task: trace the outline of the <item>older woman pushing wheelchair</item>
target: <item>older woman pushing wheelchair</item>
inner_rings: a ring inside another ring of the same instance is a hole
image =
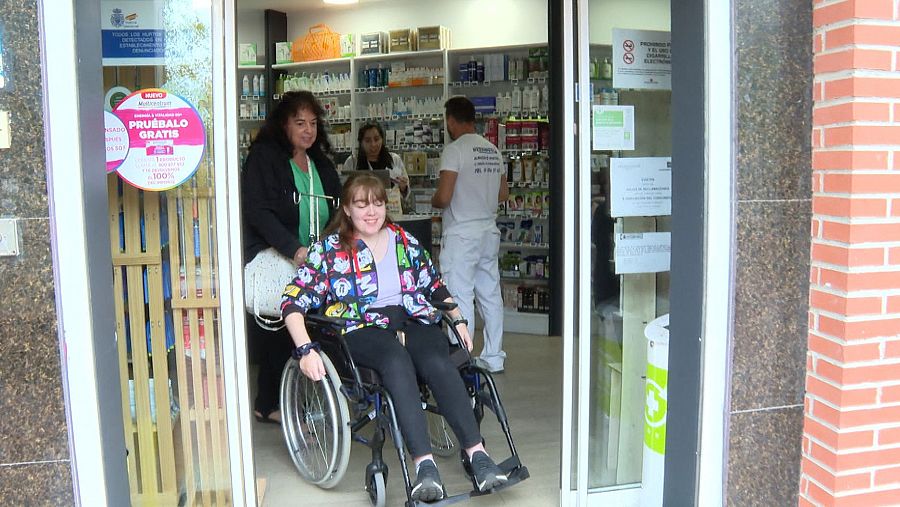
[[[294,354],[304,375],[315,381],[324,378],[325,369],[305,326],[304,313],[325,306],[325,315],[346,319],[344,338],[356,364],[377,371],[394,401],[399,424],[406,446],[416,465],[416,478],[411,493],[412,500],[429,502],[444,499],[445,491],[432,455],[426,421],[421,404],[417,376],[429,386],[442,413],[467,453],[477,489],[488,491],[506,482],[508,478],[487,454],[463,381],[449,357],[449,343],[440,326],[441,313],[428,302],[434,300],[452,303],[450,295],[428,255],[415,238],[391,222],[386,213],[386,192],[380,180],[373,176],[363,175],[349,179],[342,188],[341,204],[322,241],[314,243],[297,276],[286,289],[282,306],[286,325],[297,348]],[[472,350],[472,340],[458,310],[452,310],[453,324],[466,348]],[[403,330],[405,345],[397,339],[397,330]]]

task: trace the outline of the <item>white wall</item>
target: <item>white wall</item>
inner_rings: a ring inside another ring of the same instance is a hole
[[[547,0],[395,0],[382,2],[364,3],[352,8],[318,8],[288,12],[288,37],[292,40],[307,32],[308,28],[317,23],[326,23],[335,31],[343,33],[357,33],[408,27],[443,25],[451,29],[452,48],[460,48],[542,43],[547,42]],[[590,42],[597,44],[610,44],[612,27],[669,31],[670,27],[669,0],[590,0]],[[260,55],[264,54],[263,11],[241,9],[238,13],[238,42],[257,42]]]
[[[642,29],[649,30],[670,31],[670,0],[589,0],[589,18],[590,44],[612,44],[612,28]]]
[[[264,65],[266,49],[265,47],[264,10],[239,10],[237,16],[237,39],[238,43],[251,43],[255,42],[257,45],[257,63]]]
[[[454,0],[450,1],[422,0],[398,0],[396,1],[364,4],[352,9],[318,9],[288,13],[288,36],[293,38],[306,33],[309,27],[317,23],[324,22],[335,31],[343,33],[361,33],[411,27],[442,25],[450,28],[452,47],[459,48],[510,45],[547,42],[547,0]]]

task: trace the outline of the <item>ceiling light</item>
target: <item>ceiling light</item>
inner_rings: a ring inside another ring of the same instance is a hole
[[[341,5],[354,4],[359,2],[359,0],[323,0],[324,4]]]

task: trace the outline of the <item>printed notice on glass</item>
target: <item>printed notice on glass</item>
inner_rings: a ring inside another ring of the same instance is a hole
[[[592,150],[634,150],[635,135],[634,114],[634,106],[627,106],[593,105],[592,110]]]
[[[101,5],[101,24],[102,64],[106,66],[129,65],[165,65],[165,34],[162,11],[164,2],[156,2],[152,0],[102,0]]]
[[[195,108],[183,98],[162,89],[152,88],[137,91],[121,101],[113,112],[127,129],[129,149],[126,157],[117,170],[120,177],[131,185],[144,190],[157,191],[167,190],[178,186],[190,178],[196,171],[205,153],[205,130],[201,117]]]
[[[671,33],[666,31],[657,31],[622,29],[613,28],[613,88],[671,90]]]
[[[655,216],[671,215],[672,190],[671,157],[642,157],[640,158],[612,158],[610,173],[610,213],[612,217]]]
[[[615,235],[615,243],[614,254],[616,274],[628,274],[666,272],[670,270],[671,238],[671,232],[646,232],[644,233],[619,233]]]
[[[122,121],[115,115],[108,111],[104,111],[105,125],[106,170],[107,173],[113,173],[123,163],[128,153],[130,145],[128,133],[126,128]]]

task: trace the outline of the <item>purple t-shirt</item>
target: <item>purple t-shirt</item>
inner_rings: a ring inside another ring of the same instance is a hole
[[[396,248],[396,233],[392,230],[388,229],[388,246],[387,251],[381,260],[376,262],[376,269],[378,281],[378,295],[376,300],[372,303],[371,308],[377,308],[402,304],[402,298]]]

